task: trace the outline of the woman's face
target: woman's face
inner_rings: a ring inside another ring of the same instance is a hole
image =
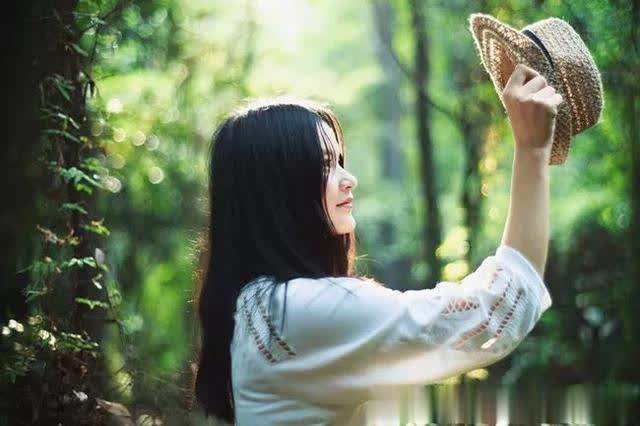
[[[330,218],[338,234],[344,234],[352,232],[355,228],[356,222],[352,215],[353,202],[343,205],[339,205],[346,201],[353,198],[352,190],[357,187],[357,179],[340,165],[336,156],[331,164],[329,154],[324,146],[323,147],[325,166],[329,170],[326,188],[325,200]],[[339,157],[343,157],[342,149],[339,145],[332,129],[327,123],[322,121],[323,131],[319,136],[325,139]]]

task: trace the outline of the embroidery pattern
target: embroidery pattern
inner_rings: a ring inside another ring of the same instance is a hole
[[[450,301],[445,309],[442,313],[443,315],[447,315],[459,312],[463,312],[468,311],[479,308],[479,303],[468,299],[456,299]]]
[[[445,308],[442,313],[444,315],[449,315],[461,312],[465,312],[480,308],[480,304],[474,299],[455,299],[450,301]],[[495,282],[498,276],[498,273],[504,269],[500,266],[496,266],[495,270],[491,274],[491,280],[486,287],[491,288]]]
[[[256,298],[258,309],[263,320],[267,325],[270,335],[275,339],[278,344],[286,353],[288,355],[294,356],[296,353],[290,346],[287,342],[284,341],[281,337],[276,331],[275,327],[268,315],[264,307],[260,298]]]
[[[493,337],[493,338],[497,339],[500,335],[502,332],[504,328],[509,322],[514,313],[516,307],[518,303],[520,298],[524,295],[524,290],[520,289],[517,294],[516,298],[513,305],[505,316]]]
[[[289,357],[297,355],[295,351],[290,344],[285,341],[281,335],[277,333],[276,329],[261,300],[262,292],[256,291],[247,291],[241,297],[241,308],[248,330],[251,335],[256,346],[266,360],[270,363],[275,363]],[[249,302],[254,301],[257,311],[249,308],[254,306]],[[277,344],[273,345],[274,340]]]
[[[497,308],[501,306],[510,290],[514,279],[510,276],[505,288],[499,298],[491,306],[488,318],[478,326],[462,335],[452,346],[454,349],[459,349],[469,340],[483,333],[489,326]],[[502,321],[498,329],[494,334],[493,338],[488,341],[488,345],[483,345],[483,349],[491,346],[495,342],[502,332],[504,328],[509,322],[521,297],[524,293],[523,289],[519,289],[511,308]],[[491,288],[495,282],[498,276],[498,272],[504,270],[500,267],[496,267],[496,270],[491,275],[491,281],[488,285],[488,288]]]

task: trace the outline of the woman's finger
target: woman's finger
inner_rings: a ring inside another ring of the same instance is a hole
[[[537,75],[526,83],[522,88],[522,92],[526,94],[529,93],[534,93],[548,86],[545,78],[541,75]]]
[[[532,95],[533,97],[534,94],[536,99],[544,99],[553,95],[556,93],[554,88],[550,86],[546,86]]]
[[[562,103],[563,99],[561,95],[557,93],[545,99],[545,105],[551,116],[555,117],[557,114],[558,106]]]
[[[510,91],[517,87],[521,86],[531,79],[539,75],[536,71],[527,66],[523,64],[517,64],[514,70],[508,80],[505,86],[505,91]]]
[[[522,83],[527,83],[531,80],[541,75],[539,72],[532,68],[524,64],[519,64],[523,70],[526,76],[524,82]]]
[[[553,106],[556,107],[563,103],[564,98],[558,93],[555,93],[555,94],[548,98],[548,103]]]

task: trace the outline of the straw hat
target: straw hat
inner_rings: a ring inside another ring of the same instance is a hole
[[[483,64],[489,74],[502,102],[502,92],[516,64],[523,63],[539,72],[556,91],[562,95],[564,101],[558,108],[554,138],[551,153],[550,164],[555,165],[564,163],[567,157],[572,136],[599,123],[603,107],[603,92],[601,78],[597,67],[588,49],[580,37],[568,23],[558,18],[549,18],[535,22],[518,31],[489,15],[476,13],[469,16],[470,29]]]

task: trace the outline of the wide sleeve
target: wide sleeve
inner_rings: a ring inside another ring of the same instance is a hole
[[[439,282],[433,289],[398,291],[354,278],[345,278],[313,280],[298,279],[276,292],[276,305],[283,303],[285,292],[287,299],[281,338],[291,350],[290,355],[271,366],[281,392],[317,403],[334,404],[351,403],[367,399],[371,392],[394,386],[426,384],[494,363],[511,353],[532,329],[544,311],[551,306],[551,297],[539,274],[520,252],[503,244],[493,256],[487,257],[476,270],[459,283]]]

